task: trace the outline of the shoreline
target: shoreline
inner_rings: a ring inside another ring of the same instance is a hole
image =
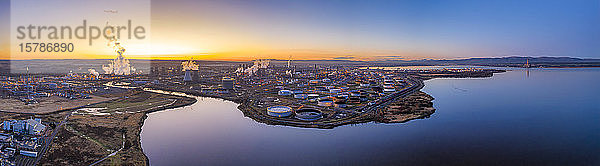
[[[167,92],[179,92],[198,97],[207,97],[226,100],[239,104],[236,108],[244,114],[244,117],[247,117],[259,123],[263,123],[269,125],[276,125],[296,127],[307,128],[332,129],[339,126],[372,122],[380,122],[377,120],[381,118],[378,112],[383,111],[376,107],[368,107],[366,110],[376,109],[372,112],[368,112],[352,117],[332,122],[305,122],[285,120],[280,119],[266,115],[263,115],[241,99],[233,97],[220,96],[214,95],[206,95],[206,94],[193,91],[188,91],[156,87],[151,88]],[[400,101],[404,98],[420,91],[424,86],[424,79],[420,78],[416,78],[414,81],[418,84],[417,85],[407,88],[407,93],[398,92],[394,98],[385,103]],[[398,122],[381,122],[384,123],[400,123]],[[424,118],[423,116],[418,118]]]
[[[263,114],[251,107],[248,103],[243,100],[236,97],[213,95],[209,95],[195,91],[164,88],[162,87],[152,87],[150,88],[168,92],[177,92],[198,97],[206,97],[226,100],[239,104],[236,108],[244,114],[244,117],[248,117],[256,122],[271,125],[276,125],[296,127],[307,128],[332,129],[339,126],[364,123],[372,122],[387,123],[404,123],[411,120],[427,118],[435,112],[435,108],[429,113],[409,118],[399,121],[381,121],[386,118],[379,114],[383,112],[387,112],[387,106],[382,110],[378,108],[372,112],[365,113],[354,117],[344,119],[339,122],[304,122],[285,120],[272,117]],[[405,102],[404,99],[416,93],[420,92],[427,96],[433,98],[424,102],[431,102],[434,98],[425,92],[420,90],[425,86],[424,81],[437,78],[487,78],[492,77],[496,73],[502,73],[507,71],[505,70],[490,70],[485,72],[465,73],[450,75],[438,76],[428,76],[418,75],[413,81],[417,83],[417,86],[408,88],[410,92],[396,97],[385,103]]]
[[[401,123],[405,123],[412,120],[419,119],[423,119],[428,117],[435,112],[431,112],[430,114],[411,118],[398,122],[386,122],[379,120],[375,117],[363,118],[351,121],[348,123],[339,124],[331,126],[324,127],[314,127],[303,125],[296,125],[288,123],[279,123],[265,119],[259,119],[251,115],[251,108],[244,103],[232,98],[223,97],[219,96],[207,95],[201,95],[191,94],[187,92],[183,91],[171,91],[167,89],[162,88],[157,90],[168,92],[178,92],[183,93],[197,97],[204,97],[217,99],[221,99],[226,101],[230,101],[239,105],[236,108],[244,114],[244,117],[247,117],[259,123],[263,123],[269,125],[275,125],[293,127],[309,128],[320,129],[332,129],[341,126],[358,124],[374,122],[372,123],[382,123],[386,124]],[[165,111],[165,110],[172,109],[180,108],[192,105],[198,102],[198,100],[194,98],[195,102],[188,103],[183,105],[174,106],[172,107],[155,110],[144,112],[144,115],[140,119],[138,123],[139,127],[138,137],[137,141],[140,146],[140,150],[144,156],[146,165],[151,165],[148,157],[144,151],[141,140],[141,132],[144,124],[150,113]],[[411,93],[404,97],[407,97],[419,92],[427,94],[421,91],[422,87],[419,87],[416,92]],[[180,96],[182,97],[191,98],[186,96]],[[167,95],[173,95],[172,93]],[[159,93],[157,92],[151,92],[154,93]]]
[[[179,105],[173,106],[168,106],[160,109],[154,110],[149,111],[145,112],[138,122],[139,128],[138,126],[138,131],[137,135],[138,135],[137,141],[140,147],[140,150],[144,156],[146,165],[149,166],[149,159],[143,149],[141,139],[141,132],[146,119],[148,118],[148,114],[156,112],[164,111],[169,109],[173,109],[180,108],[192,105],[198,102],[199,101],[195,98],[181,96],[179,97],[184,97],[190,99],[194,99],[194,102],[191,102]],[[153,93],[158,93],[156,92],[150,92]],[[150,91],[145,91],[148,92]]]
[[[250,118],[256,122],[271,125],[279,125],[293,127],[325,129],[331,129],[340,126],[372,122],[377,123],[405,123],[412,120],[419,119],[423,119],[431,116],[435,111],[413,115],[411,111],[409,117],[404,119],[392,121],[385,121],[381,113],[388,111],[388,107],[383,108],[372,108],[372,112],[366,111],[366,113],[336,121],[328,121],[321,125],[312,122],[296,123],[290,123],[283,120],[278,121],[271,118],[261,118],[257,116],[258,112],[249,106],[247,102],[241,98],[230,94],[226,96],[214,95],[209,95],[197,92],[177,89],[172,89],[160,87],[147,87],[153,90],[159,90],[164,91],[164,93],[152,91],[142,88],[137,88],[137,90],[150,93],[171,96],[170,98],[180,98],[169,106],[161,107],[156,107],[150,110],[141,112],[141,116],[130,115],[136,119],[134,128],[127,129],[128,133],[132,130],[134,133],[127,134],[129,138],[138,137],[134,140],[127,140],[134,144],[128,143],[125,149],[113,157],[111,157],[101,163],[112,162],[135,162],[136,150],[139,159],[143,157],[142,162],[149,166],[149,159],[142,146],[141,137],[141,132],[149,113],[157,112],[189,106],[198,102],[197,97],[205,97],[225,100],[239,104],[236,108],[244,114],[244,117]],[[425,86],[423,81],[428,79],[417,76],[414,81],[419,82],[419,86],[410,87],[409,93],[394,97],[391,101],[386,101],[379,104],[384,106],[392,102],[404,102],[403,99],[420,92],[425,93],[420,90]],[[73,121],[75,126],[81,119]],[[173,92],[183,93],[184,95],[173,94]],[[95,117],[99,119],[104,117]]]
[[[162,88],[152,88],[154,89],[163,91],[168,92],[178,92],[183,93],[197,97],[204,97],[217,99],[221,99],[226,101],[230,101],[239,105],[236,108],[244,114],[244,117],[247,117],[259,123],[263,123],[269,125],[275,125],[293,127],[307,128],[322,129],[332,129],[341,126],[358,124],[374,122],[375,123],[393,124],[396,123],[405,123],[409,121],[419,119],[423,119],[431,116],[435,111],[431,112],[427,114],[420,115],[405,119],[401,121],[383,121],[383,117],[375,116],[369,115],[371,116],[363,117],[358,119],[354,119],[346,123],[342,123],[333,125],[327,125],[324,127],[319,127],[315,126],[298,124],[281,122],[273,121],[268,119],[258,118],[253,115],[252,109],[247,104],[242,102],[238,99],[227,97],[212,95],[204,95],[201,93],[191,93],[184,91],[179,90],[175,90],[171,91],[170,89]],[[180,108],[194,104],[199,101],[196,101],[188,104],[175,107],[171,108],[167,108],[145,112],[138,124],[139,125],[138,140],[137,140],[140,146],[141,151],[144,156],[146,165],[149,165],[149,159],[144,150],[141,146],[141,132],[146,119],[147,119],[149,113],[164,111],[170,109]],[[429,95],[421,91],[424,86],[424,82],[420,79],[422,86],[419,86],[415,91],[409,94],[398,99],[394,100],[395,102],[402,101],[403,99],[418,93]],[[167,95],[173,95],[172,93]]]

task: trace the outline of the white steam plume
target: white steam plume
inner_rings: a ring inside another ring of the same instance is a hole
[[[114,50],[118,55],[118,56],[107,65],[103,65],[102,68],[105,72],[105,74],[125,75],[129,75],[133,73],[135,73],[136,69],[130,64],[129,60],[124,57],[123,55],[126,50],[125,48],[120,45],[120,41],[119,40],[115,35],[112,30],[114,28],[106,28],[106,32],[105,33],[109,38],[108,46],[113,48]],[[107,27],[113,27],[109,25],[108,24],[110,23],[107,22]]]
[[[97,77],[100,75],[95,69],[88,69],[88,70],[90,73],[91,74]]]
[[[185,61],[181,64],[184,72],[185,71],[192,71],[190,70],[197,71],[199,69],[199,65],[195,63],[196,62],[192,60],[194,59],[190,59],[189,61]]]
[[[258,59],[254,61],[254,65],[246,69],[239,68],[235,71],[238,72],[242,72],[251,76],[252,75],[258,71],[260,69],[265,69],[269,67],[270,61],[268,60]]]

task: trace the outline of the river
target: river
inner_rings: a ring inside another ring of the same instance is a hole
[[[437,110],[430,118],[415,120],[400,124],[370,123],[337,127],[333,129],[307,129],[294,127],[274,126],[258,123],[244,116],[233,102],[210,98],[198,98],[198,102],[189,106],[149,114],[142,128],[141,137],[142,147],[152,165],[359,165],[600,165],[600,68],[580,69],[519,69],[497,74],[490,78],[462,79],[435,79],[426,81],[423,91],[435,97],[434,106]]]

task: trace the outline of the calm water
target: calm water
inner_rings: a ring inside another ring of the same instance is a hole
[[[434,106],[437,110],[431,118],[411,121],[403,124],[380,124],[372,123],[340,127],[330,130],[308,129],[260,124],[244,116],[236,108],[237,104],[219,99],[199,98],[199,102],[187,107],[150,114],[143,127],[142,134],[142,146],[152,165],[415,165],[600,165],[600,69],[532,69],[528,78],[524,69],[498,74],[491,78],[479,79],[436,79],[427,81],[424,91],[435,97]]]

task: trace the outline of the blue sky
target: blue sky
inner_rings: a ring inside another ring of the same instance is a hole
[[[152,0],[153,35],[159,39],[167,37],[179,39],[192,43],[190,47],[207,47],[222,51],[232,51],[246,43],[255,43],[262,53],[274,50],[281,52],[293,50],[310,50],[314,52],[329,52],[338,56],[359,56],[363,57],[393,55],[424,58],[492,57],[517,55],[526,56],[563,56],[600,58],[600,0],[520,0],[516,1],[500,0],[473,1],[469,0],[441,1],[426,0],[412,1],[397,0],[393,1],[373,0],[369,1],[349,0],[270,0],[204,1],[182,0],[162,1]],[[0,45],[7,42],[9,16],[7,0],[0,0],[0,21],[4,22],[0,27],[2,40]],[[233,38],[223,34],[234,34],[240,38],[241,44],[211,43],[222,38]],[[187,34],[170,33],[183,31]]]

